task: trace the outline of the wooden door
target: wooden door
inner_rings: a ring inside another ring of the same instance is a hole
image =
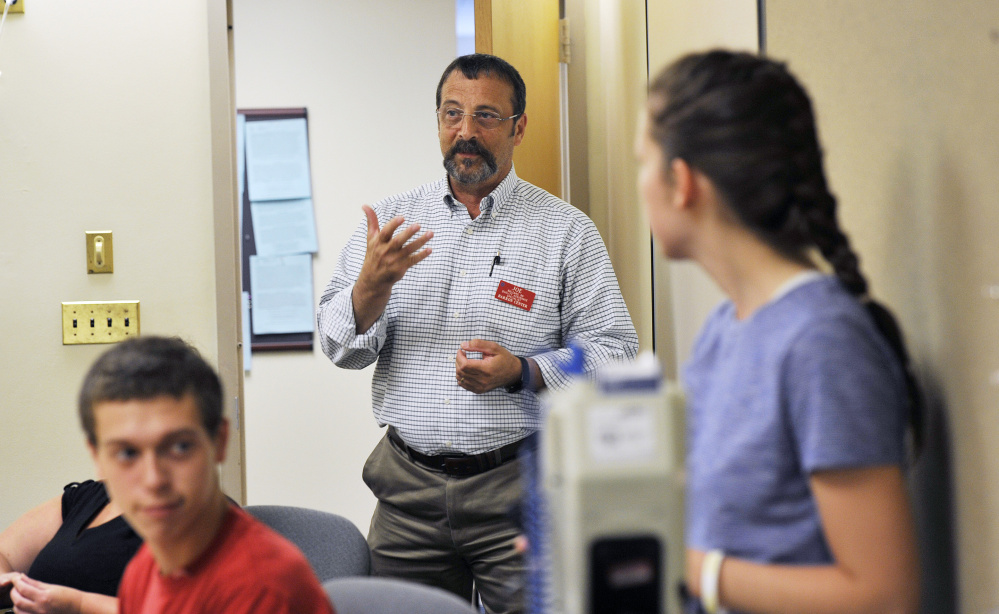
[[[558,0],[475,0],[476,52],[496,55],[510,62],[520,73],[526,84],[528,121],[524,141],[515,149],[514,160],[516,171],[519,177],[562,198],[559,87],[559,11]]]

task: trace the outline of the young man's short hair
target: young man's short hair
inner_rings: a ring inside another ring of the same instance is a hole
[[[194,398],[199,409],[203,425],[210,436],[215,437],[222,419],[222,392],[221,383],[215,371],[201,356],[197,350],[179,338],[149,336],[132,338],[118,344],[100,356],[87,372],[79,395],[78,408],[82,427],[91,445],[96,445],[94,406],[106,401],[124,401],[168,396],[179,399],[189,394]]]

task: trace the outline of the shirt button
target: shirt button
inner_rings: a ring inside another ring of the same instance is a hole
[[[470,235],[474,233],[474,229],[469,227],[468,229],[467,227],[465,232]]]
[[[454,314],[454,318],[460,318],[460,313],[456,311]]]
[[[450,404],[450,400],[451,399],[447,398],[444,401],[445,406]]]
[[[460,272],[460,276],[462,277],[466,276],[466,272],[465,270],[461,270]]]
[[[448,448],[451,448],[452,446],[452,442],[449,440],[444,442],[444,446]]]

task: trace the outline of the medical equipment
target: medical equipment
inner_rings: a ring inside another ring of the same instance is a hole
[[[539,450],[540,483],[548,510],[551,593],[548,600],[552,614],[679,614],[678,586],[683,576],[685,557],[683,538],[683,398],[678,386],[664,382],[658,361],[649,353],[633,363],[610,365],[598,370],[594,381],[576,380],[568,389],[547,393],[542,401],[547,413]]]

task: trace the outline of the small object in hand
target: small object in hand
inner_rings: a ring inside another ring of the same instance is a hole
[[[5,609],[14,607],[11,599],[10,594],[13,588],[13,584],[11,583],[4,586],[0,586],[0,607]],[[0,610],[0,614],[2,614],[7,610]]]

